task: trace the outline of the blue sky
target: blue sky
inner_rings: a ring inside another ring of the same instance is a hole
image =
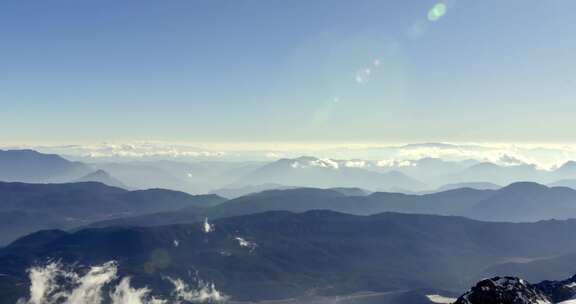
[[[457,1],[305,0],[184,0],[180,1],[112,0],[53,0],[47,1],[7,0],[0,4],[0,142],[96,142],[110,140],[157,140],[187,142],[399,142],[432,141],[549,142],[573,142],[576,89],[576,35],[575,0],[461,0]],[[440,3],[446,12],[436,21],[429,21],[429,11]]]

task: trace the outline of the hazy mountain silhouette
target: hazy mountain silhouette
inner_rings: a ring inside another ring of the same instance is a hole
[[[464,170],[452,178],[462,181],[463,182],[486,182],[486,181],[497,184],[504,185],[520,181],[546,182],[549,178],[549,172],[537,169],[535,165],[523,164],[507,166],[500,166],[493,163],[483,162],[472,166]]]
[[[76,227],[94,221],[155,212],[181,209],[187,207],[201,207],[206,208],[222,202],[226,200],[215,195],[206,195],[194,196],[181,192],[157,189],[130,191],[93,182],[62,184],[33,184],[0,182],[0,217],[7,219],[0,224],[3,229],[0,235],[0,244],[39,229]]]
[[[170,224],[173,219],[178,223],[198,221],[204,217],[215,218],[243,215],[276,210],[299,212],[322,209],[359,215],[367,215],[385,212],[396,212],[422,214],[451,215],[458,215],[480,220],[498,221],[529,222],[541,220],[576,218],[576,191],[566,188],[551,188],[535,183],[515,183],[498,190],[480,190],[469,188],[463,188],[428,194],[416,195],[397,193],[377,192],[367,195],[350,195],[334,189],[300,188],[281,190],[271,190],[248,195],[227,201],[215,207],[201,210],[192,209],[130,217],[98,223],[98,226],[115,225],[124,225],[147,226],[151,223],[155,225]]]
[[[113,187],[122,188],[127,189],[128,187],[122,183],[122,182],[115,178],[110,175],[110,174],[103,170],[97,170],[95,171],[90,173],[74,181],[77,182],[97,182]]]
[[[147,226],[168,225],[178,223],[192,223],[202,220],[206,217],[217,218],[251,214],[268,211],[282,211],[301,212],[321,209],[364,215],[386,211],[387,207],[383,205],[379,206],[372,203],[365,203],[366,199],[352,194],[361,194],[360,190],[343,188],[328,189],[306,188],[294,188],[282,190],[269,190],[244,196],[230,200],[212,208],[202,209],[188,207],[177,211],[148,214],[101,221],[91,224],[90,227],[124,226]]]
[[[232,199],[247,195],[269,190],[284,189],[294,188],[292,187],[286,186],[278,184],[270,183],[265,184],[255,185],[249,185],[237,188],[223,188],[211,191],[211,193],[230,199]]]
[[[255,170],[249,174],[239,179],[235,184],[238,185],[253,185],[271,183],[304,187],[326,188],[343,187],[357,187],[372,190],[387,190],[397,188],[412,190],[423,189],[426,185],[398,171],[384,172],[382,173],[368,170],[348,164],[344,161],[318,159],[314,157],[301,157],[293,159],[282,159],[263,166]]]
[[[128,186],[135,189],[162,188],[187,192],[190,193],[206,193],[225,187],[263,164],[259,162],[182,162],[174,161],[160,160],[158,161],[136,161],[112,163],[98,163],[93,166],[106,171],[123,182]]]
[[[478,161],[474,160],[452,161],[448,161],[438,158],[431,158],[427,157],[422,159],[405,161],[398,161],[386,166],[381,167],[380,170],[393,170],[398,171],[415,178],[423,182],[431,187],[438,187],[444,184],[466,182],[466,180],[462,180],[458,178],[459,174],[468,168],[479,163]]]
[[[194,193],[220,192],[232,198],[264,190],[288,187],[306,187],[327,188],[342,187],[349,188],[354,187],[366,189],[370,191],[388,191],[410,193],[418,193],[433,187],[440,187],[444,190],[462,187],[495,188],[497,184],[504,185],[519,181],[530,181],[555,185],[570,186],[569,180],[576,179],[576,162],[570,161],[555,170],[549,171],[539,169],[533,165],[520,163],[504,166],[486,162],[480,163],[476,160],[448,161],[437,158],[424,158],[417,160],[393,162],[389,164],[381,164],[374,161],[321,159],[313,157],[302,157],[291,159],[282,159],[271,163],[255,162],[216,162],[136,161],[117,163],[95,163],[88,165],[78,162],[71,162],[57,155],[45,154],[30,150],[0,150],[0,181],[43,182],[97,181],[133,189],[163,188]],[[110,177],[100,171],[96,171],[90,167],[105,171]],[[450,184],[449,189],[443,186]]]
[[[359,196],[349,196],[333,189],[300,188],[284,190],[271,190],[230,200],[207,211],[209,215],[218,217],[239,215],[276,210],[299,212],[318,209],[323,209],[361,215],[368,215],[388,211],[412,213],[421,213],[453,215],[463,213],[478,202],[490,196],[492,191],[487,190],[461,189],[438,193],[423,195],[410,195],[399,193],[376,192],[369,195]]]
[[[188,191],[192,192],[191,185],[184,176],[182,177],[178,177],[163,169],[156,167],[151,164],[144,162],[127,162],[125,163],[101,163],[95,164],[96,167],[107,172],[120,180],[128,187],[135,189],[163,188],[168,189],[182,191]]]
[[[548,186],[553,187],[566,187],[574,189],[576,189],[576,179],[564,179],[562,180],[561,180],[548,184]]]
[[[560,177],[565,178],[570,178],[568,177],[576,178],[576,161],[568,161],[554,171],[555,174]]]
[[[216,194],[222,197],[233,199],[266,191],[273,190],[282,190],[297,189],[302,187],[295,187],[285,186],[277,184],[262,184],[264,185],[246,186],[239,188],[224,188],[213,191],[210,193]],[[326,190],[332,190],[340,193],[346,196],[364,196],[369,195],[371,191],[359,188],[353,187],[338,187],[336,188],[329,188]]]
[[[463,188],[469,188],[481,190],[496,190],[502,188],[502,186],[493,183],[487,182],[472,182],[468,183],[463,183],[447,184],[440,187],[435,192],[439,192],[451,190]]]
[[[486,220],[507,221],[513,221],[517,222],[526,221],[536,221],[546,219],[559,219],[576,218],[576,190],[564,187],[548,187],[540,184],[528,182],[519,182],[500,189],[488,198],[477,203],[466,215],[472,217]]]
[[[69,182],[93,171],[90,167],[82,163],[69,161],[55,154],[45,154],[30,150],[0,150],[0,181],[15,182],[43,183],[52,182]]]

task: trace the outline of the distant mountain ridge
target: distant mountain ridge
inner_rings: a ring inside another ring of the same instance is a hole
[[[41,153],[31,150],[0,150],[0,181],[16,181],[32,183],[61,183],[79,181],[97,181],[120,187],[134,189],[163,188],[192,193],[223,192],[230,198],[234,198],[261,190],[286,187],[351,188],[355,187],[372,191],[381,191],[411,193],[431,192],[430,189],[446,190],[468,185],[473,188],[486,189],[495,189],[497,185],[504,185],[521,181],[529,181],[552,185],[576,187],[576,162],[570,161],[553,170],[544,170],[508,156],[502,156],[508,163],[499,164],[474,160],[448,161],[438,158],[425,158],[410,160],[373,160],[351,159],[344,160],[306,156],[279,160],[271,162],[181,162],[164,160],[109,163],[93,163],[87,164],[69,161],[58,155]]]
[[[457,185],[469,185],[473,188],[484,189],[496,189],[500,186],[522,181],[528,181],[546,184],[552,184],[558,180],[576,179],[576,162],[570,160],[555,170],[544,170],[533,164],[524,163],[509,156],[502,156],[508,163],[504,165],[490,162],[481,162],[473,159],[460,161],[447,161],[437,158],[425,158],[414,160],[384,162],[354,159],[350,160],[324,159],[308,156],[298,158],[282,159],[265,165],[240,179],[235,185],[255,185],[269,183],[307,187],[325,188],[342,187],[357,187],[375,191],[391,191],[409,193],[417,193],[435,187],[445,190],[457,188]]]
[[[568,161],[555,170],[555,172],[557,175],[564,176],[568,175],[575,176],[576,174],[576,161]]]
[[[215,195],[204,195],[194,196],[181,192],[158,189],[133,191],[112,187],[96,182],[73,183],[67,184],[33,184],[0,182],[0,219],[6,219],[0,222],[0,230],[4,233],[0,234],[0,244],[39,229],[68,228],[84,225],[94,221],[162,211],[177,210],[183,208],[208,208],[226,200]]]
[[[377,192],[362,196],[350,196],[333,189],[301,188],[282,190],[271,190],[245,196],[228,201],[207,211],[208,215],[222,217],[248,214],[252,213],[276,210],[283,210],[295,212],[300,212],[317,209],[323,209],[361,215],[368,215],[387,211],[413,213],[443,214],[447,215],[460,213],[491,194],[490,190],[463,189],[424,195],[410,195],[398,193]]]
[[[555,182],[548,184],[548,186],[553,187],[566,187],[574,189],[576,189],[576,179],[562,179],[564,180],[559,180]]]
[[[77,227],[96,222],[96,226],[120,225],[144,226],[196,222],[204,217],[219,218],[279,210],[297,212],[321,209],[360,215],[368,215],[385,212],[466,216],[473,219],[495,221],[530,222],[541,220],[576,218],[576,190],[560,187],[549,187],[534,183],[514,183],[497,190],[480,190],[465,188],[420,195],[384,192],[366,193],[356,189],[336,188],[332,189],[300,188],[281,190],[270,190],[229,200],[213,195],[192,196],[185,193],[159,189],[128,191],[95,183],[61,184],[38,185],[34,184],[0,183],[0,216],[9,219],[13,215],[22,218],[21,222],[8,221],[11,225],[4,224],[6,235],[7,240],[38,228],[41,222],[40,229]]]
[[[436,190],[435,192],[439,192],[453,190],[463,188],[470,188],[480,190],[496,190],[502,188],[500,185],[488,182],[470,182],[468,183],[462,183],[448,184],[444,185]]]
[[[127,186],[134,189],[163,188],[195,194],[214,193],[217,189],[228,188],[230,184],[262,165],[258,162],[192,162],[162,161],[137,161],[110,163],[96,163],[92,165],[96,168],[102,169],[121,181]]]
[[[293,159],[282,159],[265,165],[238,180],[235,185],[254,185],[270,183],[303,187],[327,188],[346,187],[358,187],[370,190],[417,189],[422,189],[426,186],[417,180],[397,171],[383,172],[379,172],[363,169],[363,162],[347,161],[343,161],[328,159],[322,159],[306,156]]]
[[[272,190],[231,200],[209,211],[215,214],[239,215],[270,210],[284,210],[298,212],[314,209],[325,209],[354,214],[364,215],[387,211],[411,213],[448,215],[459,215],[481,220],[500,221],[529,222],[550,219],[559,219],[576,218],[576,190],[563,187],[549,187],[535,183],[527,182],[518,182],[496,190],[479,190],[468,188],[463,188],[422,195],[413,195],[397,193],[376,192],[369,195],[348,197],[330,190],[310,189]]]
[[[77,182],[97,182],[113,187],[127,189],[128,187],[105,171],[100,169],[90,173],[74,181]]]
[[[234,188],[221,188],[210,192],[229,199],[239,198],[239,197],[256,193],[269,190],[287,189],[294,188],[294,187],[271,183],[265,183],[267,184],[255,185],[250,185]]]
[[[498,190],[491,197],[479,202],[469,211],[468,215],[475,218],[500,221],[536,221],[544,219],[559,219],[576,218],[576,190],[564,187],[549,187],[540,184],[529,182],[518,182]]]
[[[313,210],[329,210],[358,215],[369,215],[384,212],[396,212],[418,214],[453,215],[462,216],[479,220],[496,221],[531,222],[543,220],[576,218],[576,191],[568,188],[551,188],[534,183],[515,183],[498,190],[480,190],[469,188],[463,188],[428,194],[416,195],[397,193],[377,192],[365,195],[350,195],[337,189],[300,188],[280,190],[270,190],[252,194],[226,201],[219,205],[204,210],[185,209],[174,212],[165,212],[125,218],[96,223],[98,227],[114,225],[127,225],[138,226],[163,225],[174,223],[190,223],[204,218],[202,217],[217,218],[244,215],[277,210],[296,212],[303,212]],[[522,195],[525,191],[530,195]]]
[[[92,171],[90,167],[80,162],[75,162],[69,161],[56,154],[45,154],[30,150],[0,150],[0,181],[13,182],[44,183],[68,182],[72,180],[80,177]]]

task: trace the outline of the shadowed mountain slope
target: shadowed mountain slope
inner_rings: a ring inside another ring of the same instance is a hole
[[[312,211],[304,213],[273,212],[222,219],[212,223],[208,232],[203,224],[177,225],[144,228],[126,227],[82,230],[74,233],[52,231],[36,233],[21,239],[0,251],[0,273],[6,274],[0,280],[12,283],[16,290],[0,290],[0,299],[6,299],[5,294],[21,294],[26,292],[27,280],[26,269],[35,263],[51,259],[90,265],[116,260],[120,267],[120,274],[138,277],[136,284],[145,284],[160,292],[165,291],[161,282],[163,276],[187,278],[189,271],[197,271],[203,279],[214,282],[220,290],[238,300],[255,300],[297,297],[313,292],[318,295],[348,294],[359,291],[393,291],[426,288],[460,291],[472,284],[472,280],[487,267],[514,258],[536,258],[576,251],[576,240],[573,236],[576,221],[554,221],[529,224],[518,224],[479,222],[458,217],[451,217],[387,213],[370,216],[357,216],[325,211]]]

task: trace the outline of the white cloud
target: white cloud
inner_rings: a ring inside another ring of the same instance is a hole
[[[78,285],[72,292],[66,302],[72,304],[77,303],[102,303],[102,288],[116,278],[116,273],[117,271],[115,263],[110,262],[102,265],[92,267],[86,275],[79,277],[78,281]]]
[[[388,159],[384,160],[377,161],[376,165],[379,167],[389,168],[402,167],[406,167],[415,166],[415,165],[412,161],[408,160],[407,160]]]
[[[208,234],[209,233],[213,232],[215,230],[214,225],[209,223],[208,218],[206,217],[203,223],[202,229],[204,233]]]
[[[159,299],[149,296],[151,290],[147,288],[143,288],[137,289],[132,287],[130,278],[123,278],[120,282],[115,288],[113,292],[110,296],[113,304],[163,304],[168,302],[165,300]],[[80,303],[93,304],[88,302],[78,302]]]
[[[526,164],[527,162],[528,161],[521,160],[520,157],[510,155],[506,154],[502,154],[498,160],[499,163],[505,166],[510,166]]]
[[[183,280],[178,279],[167,278],[174,286],[173,294],[177,303],[181,303],[182,301],[194,303],[207,303],[224,302],[228,300],[228,297],[216,289],[214,283],[206,283],[202,281],[198,281],[198,288],[192,288],[187,284]]]
[[[313,167],[326,168],[335,169],[339,169],[340,165],[338,162],[331,159],[326,158],[324,159],[297,159],[293,161],[290,165],[292,168],[297,169],[309,168]]]
[[[167,278],[174,286],[170,300],[151,297],[151,291],[148,287],[137,288],[131,287],[131,281],[129,277],[122,278],[116,285],[118,269],[116,262],[109,262],[101,265],[90,267],[85,274],[80,274],[79,270],[67,269],[60,263],[50,263],[44,266],[33,267],[28,271],[31,284],[28,298],[18,300],[17,304],[54,304],[58,303],[69,304],[100,304],[105,302],[104,296],[108,296],[112,304],[160,304],[171,303],[176,304],[185,303],[213,303],[226,301],[228,297],[216,289],[214,283],[207,283],[201,280],[196,280],[197,288],[193,288],[180,279]],[[109,286],[112,291],[109,295],[103,295],[103,289]]]
[[[40,151],[52,153],[64,154],[77,157],[89,158],[94,160],[115,158],[128,159],[173,158],[188,158],[192,159],[199,158],[221,158],[227,154],[221,151],[213,151],[202,149],[189,145],[172,144],[157,142],[135,142],[133,143],[125,143],[119,144],[111,143],[107,143],[87,145],[76,145],[45,147],[31,147]]]
[[[269,152],[267,153],[265,153],[265,157],[271,159],[279,159],[284,157],[281,153]]]
[[[309,166],[316,167],[328,168],[337,169],[339,168],[339,163],[330,159],[317,159],[319,160],[314,160],[310,162],[309,161]]]
[[[249,241],[241,237],[235,237],[235,239],[238,243],[240,247],[244,247],[250,249],[250,252],[254,251],[257,247],[258,245],[254,242]]]
[[[344,164],[345,167],[358,168],[362,168],[370,166],[369,162],[361,160],[348,160],[350,161],[345,161]]]
[[[267,144],[259,143],[231,145],[211,145],[173,144],[158,142],[134,142],[136,143],[54,146],[11,146],[6,148],[28,148],[48,153],[56,153],[68,156],[73,159],[87,160],[82,156],[87,156],[89,161],[109,161],[160,159],[195,160],[255,160],[266,161],[289,157],[297,157],[301,155],[322,155],[323,159],[356,159],[410,161],[428,157],[439,158],[449,161],[455,161],[467,159],[474,159],[480,161],[488,161],[504,165],[510,165],[510,159],[514,158],[524,163],[534,164],[541,168],[549,169],[560,165],[569,160],[576,160],[576,145],[570,144],[502,144],[478,143],[466,144],[462,143],[446,144],[414,144],[405,146],[385,144],[318,144],[274,143]],[[337,167],[324,162],[318,162],[314,164],[295,164],[294,166],[326,166]],[[381,161],[380,166],[385,166],[385,161]],[[343,162],[339,165],[345,166]]]

